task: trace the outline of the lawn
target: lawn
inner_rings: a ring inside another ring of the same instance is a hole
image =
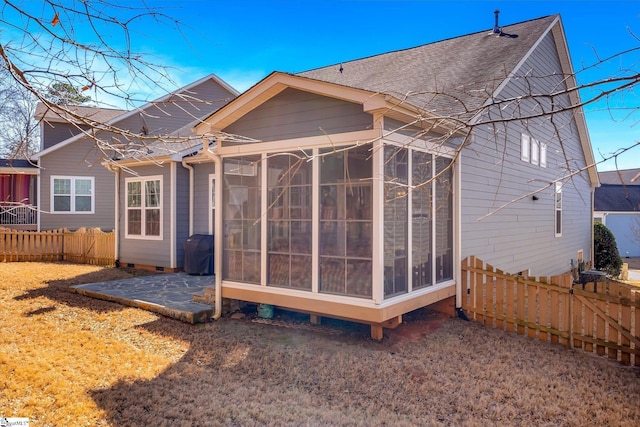
[[[0,393],[0,417],[29,417],[32,426],[141,426],[292,425],[402,426],[451,425],[458,426],[515,425],[640,425],[640,370],[596,356],[490,329],[475,323],[446,318],[425,310],[414,313],[380,343],[369,340],[369,328],[346,322],[330,321],[313,328],[298,315],[280,319],[275,325],[255,322],[252,316],[237,320],[226,317],[206,325],[190,325],[137,309],[84,297],[67,290],[70,285],[119,278],[132,274],[123,270],[55,263],[0,263]]]

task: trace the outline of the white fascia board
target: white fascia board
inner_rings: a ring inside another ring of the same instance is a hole
[[[247,113],[280,93],[287,88],[291,88],[356,103],[364,104],[368,102],[374,97],[381,97],[384,101],[384,95],[363,90],[280,72],[273,72],[248,90],[214,113],[194,128],[195,132],[201,135],[217,130],[223,129]]]
[[[38,175],[39,173],[39,168],[34,167],[34,168],[11,167],[0,167],[0,174],[19,175]]]

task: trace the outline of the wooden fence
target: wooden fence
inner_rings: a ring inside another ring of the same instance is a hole
[[[509,275],[474,257],[468,257],[462,263],[462,288],[468,290],[463,295],[463,308],[471,319],[493,327],[548,342],[556,343],[609,357],[626,364],[640,365],[640,288],[613,281],[595,284],[575,284],[571,275],[534,278]]]
[[[105,233],[98,229],[88,229],[82,228],[74,232],[64,229],[36,232],[20,231],[8,229],[0,229],[0,262],[45,261],[64,261],[87,264],[100,265],[112,265],[115,261],[115,232]]]

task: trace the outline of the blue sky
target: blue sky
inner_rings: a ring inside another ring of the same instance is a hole
[[[402,49],[492,28],[495,8],[500,10],[500,25],[506,25],[557,13],[561,14],[574,67],[580,81],[584,83],[628,73],[639,73],[640,51],[600,65],[584,72],[580,70],[616,53],[640,46],[640,2],[634,1],[467,1],[376,0],[316,1],[180,0],[146,0],[146,4],[180,23],[176,26],[166,21],[143,20],[130,25],[132,50],[145,54],[153,62],[171,66],[171,74],[177,83],[186,84],[212,72],[242,92],[273,71],[297,72],[394,50]],[[613,109],[603,102],[586,108],[587,122],[596,159],[640,141],[640,97],[631,90],[609,101]],[[618,167],[622,169],[640,167],[640,146],[619,157]],[[611,162],[597,166],[600,170],[612,170],[616,165]],[[593,93],[583,93],[583,98],[590,97]]]

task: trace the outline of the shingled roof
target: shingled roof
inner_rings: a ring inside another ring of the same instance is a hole
[[[65,106],[66,109],[82,117],[98,122],[107,122],[126,112],[127,110],[94,107],[69,105],[70,106]],[[38,121],[45,120],[49,122],[60,122],[75,121],[71,117],[67,117],[66,113],[62,111],[58,112],[51,109],[41,102],[36,105],[36,110],[34,116]]]
[[[595,189],[594,200],[594,211],[605,212],[640,212],[640,186],[629,186],[605,184]]]
[[[640,168],[632,169],[598,172],[601,184],[624,185],[631,185],[640,186]]]
[[[419,46],[346,62],[303,72],[298,75],[318,80],[391,95],[400,99],[407,97],[408,102],[416,106],[444,116],[473,112],[481,106],[527,54],[559,15],[552,15],[501,28],[503,32],[517,37],[499,36],[488,30]]]

